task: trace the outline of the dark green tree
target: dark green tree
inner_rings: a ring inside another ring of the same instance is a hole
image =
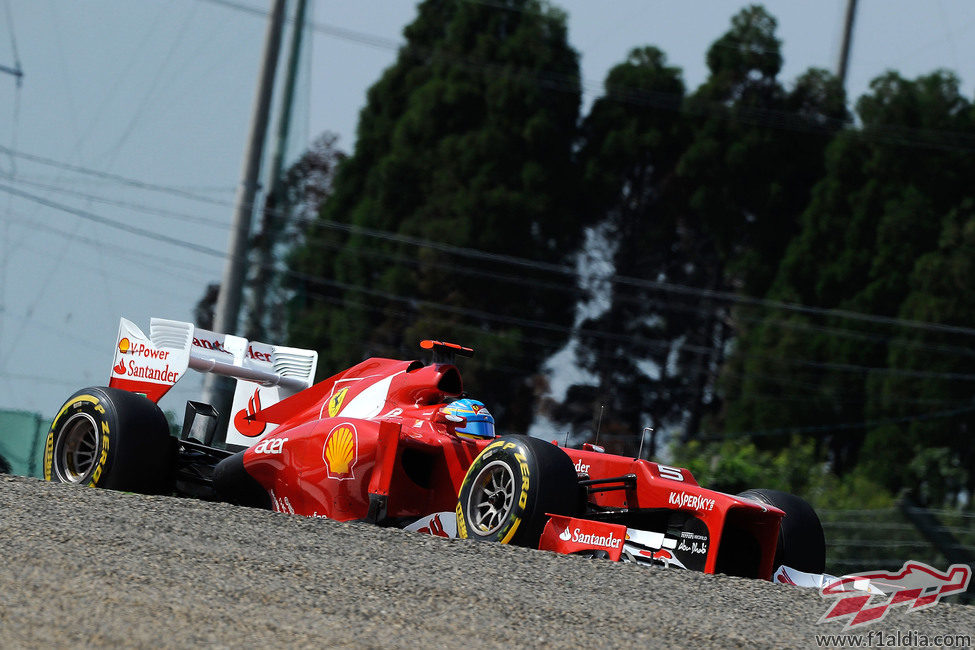
[[[592,229],[590,247],[613,251],[611,261],[617,275],[654,278],[678,263],[672,243],[676,233],[671,211],[660,203],[688,138],[680,111],[685,91],[679,69],[667,65],[664,54],[654,47],[633,49],[626,61],[614,67],[606,76],[604,97],[597,99],[583,124],[579,159],[585,190],[582,204]],[[637,433],[651,422],[655,424],[673,418],[676,401],[670,394],[672,379],[665,371],[652,378],[645,370],[646,366],[666,367],[670,340],[679,334],[666,331],[666,323],[650,321],[653,305],[661,300],[660,292],[648,288],[597,283],[597,289],[609,292],[595,296],[595,305],[604,302],[601,313],[584,319],[578,333],[578,348],[581,365],[598,377],[596,387],[573,386],[566,401],[551,413],[557,421],[570,421],[575,431],[588,434],[595,410],[605,409],[601,428],[607,435],[602,440],[622,435],[635,445]]]
[[[771,309],[759,317],[753,310],[742,310],[757,322],[739,339],[736,356],[725,370],[726,426],[729,431],[777,433],[794,432],[813,435],[826,444],[833,469],[843,474],[856,465],[867,431],[875,430],[876,448],[899,449],[900,460],[911,444],[892,444],[905,427],[898,418],[923,415],[927,408],[920,386],[937,378],[914,375],[890,342],[916,336],[916,330],[898,328],[878,319],[905,316],[904,299],[918,282],[916,263],[937,248],[943,220],[969,193],[967,181],[973,171],[970,154],[973,130],[971,105],[959,93],[955,76],[940,71],[909,82],[892,71],[872,82],[871,93],[858,100],[857,109],[863,127],[842,131],[828,148],[826,170],[801,218],[800,230],[786,250],[768,298],[829,310],[843,310],[873,316],[847,319],[841,311],[828,312],[825,316],[802,311]],[[898,409],[878,398],[882,387],[900,385]],[[777,445],[784,437],[769,434],[765,444]],[[929,383],[929,389],[935,394],[945,387]],[[928,318],[939,323],[942,316],[931,313]],[[926,302],[915,296],[912,304]]]
[[[885,417],[895,421],[869,430],[864,444],[863,465],[870,475],[893,491],[910,489],[916,501],[937,507],[956,504],[959,493],[964,489],[971,493],[975,485],[975,441],[975,375],[972,371],[975,353],[971,328],[907,329],[888,345],[887,368],[895,371],[871,379],[867,411],[875,417]],[[901,305],[899,315],[904,319],[926,323],[971,325],[975,318],[975,200],[967,198],[944,218],[937,249],[919,256],[908,280],[909,292]]]
[[[336,178],[335,191],[308,232],[308,241],[293,257],[294,267],[307,278],[299,286],[304,301],[297,311],[291,336],[321,349],[323,372],[335,371],[367,356],[416,356],[419,338],[442,338],[478,348],[478,355],[464,366],[469,391],[488,402],[508,427],[523,428],[530,418],[530,390],[523,380],[535,373],[545,354],[565,337],[557,327],[569,325],[573,304],[563,290],[573,279],[539,270],[544,264],[561,264],[576,246],[579,236],[576,182],[570,156],[580,104],[578,54],[567,44],[564,14],[537,0],[480,3],[428,0],[418,5],[418,18],[405,29],[406,42],[395,63],[370,90],[360,118],[356,149]],[[549,324],[548,337],[534,333],[537,322]],[[515,264],[502,255],[532,260],[535,266]]]
[[[250,269],[247,285],[245,312],[245,335],[247,339],[280,342],[288,338],[294,279],[277,266],[276,260],[302,243],[308,223],[317,216],[318,210],[331,194],[336,169],[347,156],[336,147],[337,135],[327,132],[316,138],[307,151],[285,171],[279,183],[274,183],[278,196],[267,195],[257,233],[251,238]],[[209,293],[198,306],[198,311],[205,308]],[[211,285],[207,291],[213,290],[217,285]]]
[[[638,434],[646,424],[683,433],[685,440],[698,435],[705,414],[716,412],[715,381],[734,330],[728,303],[716,296],[737,292],[759,296],[767,290],[786,245],[797,230],[798,219],[823,168],[823,149],[848,117],[842,88],[827,72],[811,70],[798,79],[792,91],[786,91],[777,80],[782,63],[775,19],[759,6],[750,6],[733,17],[730,29],[708,50],[709,79],[686,99],[678,71],[665,65],[663,54],[653,48],[636,51],[608,76],[606,97],[597,102],[586,122],[581,158],[590,199],[586,208],[611,230],[617,278],[607,311],[581,325],[580,357],[599,382],[595,388],[573,390],[572,399],[584,398],[586,409],[565,413],[584,425],[594,406],[605,404],[612,415],[609,428]],[[666,284],[683,287],[682,293],[669,289]]]

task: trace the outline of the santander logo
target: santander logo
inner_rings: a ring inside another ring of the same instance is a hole
[[[574,465],[574,467],[577,473],[588,474],[590,469],[590,465],[583,463],[581,459],[578,459]]]
[[[571,531],[567,527],[559,536],[560,539],[567,542],[569,541],[579,544],[593,546],[597,546],[614,549],[620,547],[622,543],[622,539],[617,537],[611,532],[607,535],[599,535],[591,533],[584,533],[578,527]]]
[[[224,346],[222,341],[216,339],[211,341],[205,338],[193,338],[192,342],[193,346],[208,350],[219,352],[225,354],[231,354]]]
[[[247,437],[256,437],[263,433],[267,425],[263,422],[254,420],[253,417],[262,408],[260,400],[260,390],[256,389],[253,396],[248,401],[248,407],[237,412],[234,418],[234,425],[238,432]]]

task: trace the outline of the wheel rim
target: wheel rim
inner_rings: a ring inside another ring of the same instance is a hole
[[[92,416],[86,413],[76,413],[66,423],[63,432],[58,441],[55,453],[55,468],[60,480],[71,483],[79,483],[86,479],[95,466],[100,452],[101,443],[97,424]]]
[[[497,532],[507,520],[514,502],[515,488],[515,478],[512,470],[508,464],[500,460],[496,460],[483,467],[474,480],[468,501],[468,510],[472,526],[480,535],[487,536]]]

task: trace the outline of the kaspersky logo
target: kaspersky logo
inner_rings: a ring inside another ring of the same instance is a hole
[[[837,598],[837,600],[818,622],[840,622],[847,629],[876,622],[886,617],[892,607],[905,606],[911,611],[933,607],[942,597],[965,592],[971,578],[971,569],[968,565],[954,564],[944,573],[918,561],[907,561],[898,572],[875,571],[845,576],[823,587],[820,594],[825,598]],[[883,595],[874,600],[877,593]]]

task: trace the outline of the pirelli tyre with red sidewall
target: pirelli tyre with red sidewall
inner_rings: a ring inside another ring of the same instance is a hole
[[[55,417],[46,441],[43,466],[45,479],[49,481],[145,493],[159,493],[171,489],[175,456],[175,438],[170,437],[167,420],[157,405],[143,396],[114,388],[90,387],[77,392],[68,399]]]
[[[576,471],[569,457],[556,445],[534,438],[513,435],[499,438],[483,449],[470,466],[461,485],[456,512],[459,537],[485,541],[492,541],[536,548],[548,514],[575,515],[579,509],[580,495]]]

